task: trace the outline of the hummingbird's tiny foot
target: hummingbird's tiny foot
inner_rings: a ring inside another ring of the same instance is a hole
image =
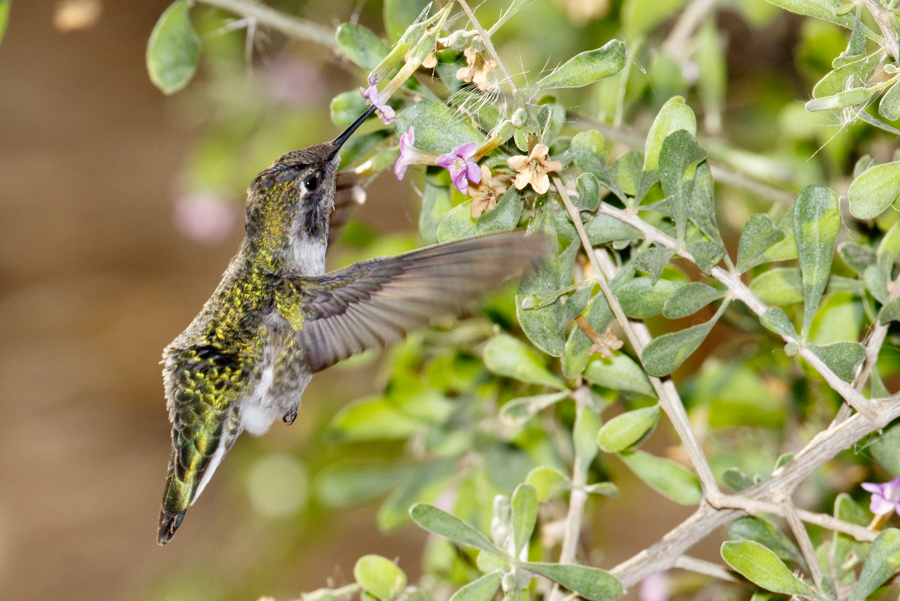
[[[292,425],[297,417],[299,406],[295,406],[283,416],[283,420],[286,425]]]
[[[172,539],[176,531],[180,525],[184,517],[185,511],[177,512],[173,513],[162,510],[160,516],[158,535],[158,545],[164,545]]]

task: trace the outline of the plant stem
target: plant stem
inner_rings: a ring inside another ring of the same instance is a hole
[[[885,11],[878,0],[862,0],[862,2],[873,16],[876,23],[881,31],[883,38],[883,46],[891,56],[895,62],[900,62],[900,45],[896,34],[893,30],[891,22],[891,14]]]
[[[675,559],[674,567],[714,577],[727,582],[740,582],[729,570],[717,564],[685,555],[681,555]]]
[[[609,286],[607,279],[612,277],[614,268],[609,261],[604,270],[589,241],[578,211],[573,205],[563,182],[559,176],[554,174],[551,178],[578,233],[582,245],[588,257],[595,276],[608,303],[639,359],[641,359],[643,348],[653,339],[643,322],[631,322],[625,314],[619,302]],[[695,435],[675,385],[668,379],[664,381],[652,376],[648,376],[664,410],[668,416],[686,449],[699,478],[705,494],[718,494],[718,487],[707,460]]]
[[[783,514],[791,529],[799,545],[812,577],[817,586],[821,586],[822,579],[824,578],[824,573],[818,559],[815,549],[803,524],[793,504],[789,498],[785,498],[782,503]]]
[[[253,0],[195,0],[200,3],[219,8],[253,19],[262,25],[268,26],[294,38],[312,42],[334,50],[338,48],[334,30],[314,22],[285,14]]]
[[[781,335],[786,343],[796,343],[799,347],[798,354],[804,358],[848,404],[871,419],[876,419],[873,403],[865,397],[852,385],[839,377],[810,349],[803,346],[801,341],[787,335]],[[635,211],[618,209],[606,203],[601,203],[599,212],[609,215],[641,231],[647,240],[669,248],[676,249],[680,256],[696,264],[696,261],[690,253],[683,249],[679,249],[677,241],[640,218]],[[768,308],[741,280],[739,275],[725,270],[719,267],[712,267],[711,276],[726,286],[737,300],[741,301],[760,317]]]
[[[514,97],[518,95],[518,90],[514,84],[511,77],[502,60],[496,51],[489,35],[483,28],[471,9],[465,0],[457,0],[467,15],[470,21],[478,32],[486,48],[499,67],[511,92]]]

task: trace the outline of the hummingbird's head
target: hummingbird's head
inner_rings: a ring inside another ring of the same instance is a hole
[[[246,235],[249,240],[263,241],[270,250],[281,249],[287,251],[293,241],[304,240],[326,244],[329,227],[329,219],[334,207],[335,180],[340,160],[339,150],[346,140],[375,111],[373,106],[333,141],[286,153],[280,157],[268,168],[258,175],[250,185],[246,210]]]

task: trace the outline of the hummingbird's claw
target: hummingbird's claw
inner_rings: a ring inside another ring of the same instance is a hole
[[[295,405],[283,416],[283,420],[286,425],[292,425],[296,419],[298,413],[299,405]]]
[[[164,545],[171,540],[182,521],[186,511],[175,512],[174,513],[162,510],[160,516],[158,535],[158,545]]]

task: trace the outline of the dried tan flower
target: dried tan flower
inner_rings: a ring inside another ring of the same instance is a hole
[[[456,78],[462,81],[474,83],[480,91],[485,91],[490,87],[490,83],[488,79],[488,74],[499,67],[495,60],[485,60],[484,54],[470,47],[465,50],[464,54],[467,60],[467,66],[459,69],[456,74]]]
[[[601,357],[608,359],[613,357],[613,351],[619,349],[623,346],[623,342],[616,337],[612,331],[612,324],[608,325],[607,328],[603,334],[597,333],[587,322],[583,317],[579,315],[575,319],[576,323],[591,340],[593,344],[590,350],[590,354],[600,353]]]
[[[506,191],[507,186],[501,181],[506,178],[502,175],[492,176],[490,170],[482,164],[481,169],[482,176],[480,184],[469,184],[469,192],[473,199],[470,213],[472,218],[476,219],[485,212],[489,211],[495,207],[498,198]]]
[[[548,158],[548,146],[539,143],[534,146],[528,156],[516,156],[509,158],[507,162],[509,166],[518,172],[515,181],[515,187],[521,191],[530,183],[534,190],[540,194],[546,193],[549,188],[549,178],[548,173],[560,171],[563,167],[559,161]]]

